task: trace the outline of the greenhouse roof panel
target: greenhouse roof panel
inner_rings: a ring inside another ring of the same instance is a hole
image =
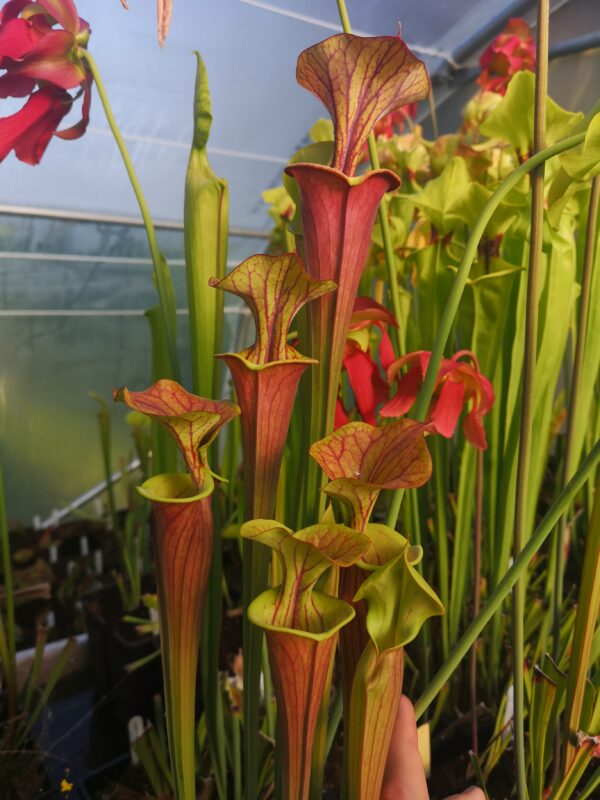
[[[338,29],[337,3],[320,0],[223,0],[213,4],[198,0],[175,0],[172,27],[163,51],[157,46],[155,12],[148,0],[131,0],[128,13],[116,1],[100,4],[94,0],[78,0],[79,12],[92,26],[90,48],[100,68],[114,109],[154,215],[163,220],[181,221],[183,186],[192,126],[191,107],[195,73],[194,50],[200,50],[206,62],[211,86],[214,122],[209,145],[214,170],[231,182],[231,224],[261,229],[268,225],[267,209],[260,196],[262,190],[279,182],[282,167],[305,138],[311,124],[326,113],[317,101],[295,83],[295,62],[300,51]],[[96,94],[94,93],[89,131],[81,140],[66,142],[54,139],[37,169],[21,164],[11,154],[2,166],[0,203],[139,216],[136,203]],[[350,0],[348,8],[357,32],[396,34],[399,21],[407,41],[427,51],[442,51],[438,57],[421,53],[433,71],[453,53],[457,45],[506,8],[496,0],[457,0],[453,3],[409,0]]]

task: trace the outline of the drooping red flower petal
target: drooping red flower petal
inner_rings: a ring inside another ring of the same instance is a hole
[[[369,297],[355,297],[342,366],[346,370],[359,413],[363,419],[373,425],[376,423],[375,412],[378,406],[387,401],[389,394],[389,386],[380,374],[380,368],[377,362],[371,355],[369,328],[377,328],[382,332],[376,353],[385,372],[394,359],[394,352],[387,330],[388,325],[398,326],[394,317],[386,307]],[[343,418],[336,409],[335,429],[343,423]],[[348,421],[347,414],[344,421]]]
[[[3,68],[9,68],[11,64],[7,64],[6,59],[19,60],[23,58],[37,44],[41,37],[34,25],[26,19],[17,18],[8,20],[8,21],[0,25],[0,65]]]
[[[346,348],[346,353],[343,361],[356,402],[357,407],[363,419],[371,425],[375,425],[375,411],[378,405],[386,401],[389,393],[389,386],[381,377],[377,363],[354,342],[348,341]]]
[[[334,428],[337,429],[348,423],[350,419],[348,412],[346,410],[340,397],[338,397],[336,405],[335,412]]]
[[[0,18],[0,67],[7,70],[8,75],[27,77],[35,81],[48,82],[63,89],[77,88],[86,79],[86,69],[77,51],[78,46],[84,46],[88,35],[81,37],[82,32],[89,32],[89,24],[84,20],[79,18],[73,0],[39,0],[31,3],[9,3],[2,11]]]
[[[394,362],[388,369],[388,380],[391,384],[401,368],[405,365],[409,366],[408,371],[399,378],[396,395],[380,410],[381,417],[396,417],[407,413],[414,403],[422,384],[423,374],[421,353],[414,353],[403,357]]]
[[[386,330],[382,326],[381,333],[381,338],[379,348],[379,354],[381,365],[386,373],[393,362],[394,361],[395,355],[391,340]]]
[[[374,126],[374,136],[388,139],[392,138],[395,134],[403,132],[407,119],[415,119],[417,112],[417,102],[407,104],[384,117]]]
[[[88,73],[83,84],[83,92],[82,115],[81,120],[69,128],[56,132],[55,135],[59,138],[66,140],[73,140],[81,137],[85,132],[89,122],[89,118],[92,94],[92,75]]]
[[[487,443],[485,431],[482,421],[484,417],[473,409],[465,416],[463,423],[463,431],[466,439],[475,447],[481,450],[487,449]]]
[[[11,116],[0,118],[0,161],[2,161],[13,148],[18,159],[31,165],[39,163],[51,138],[63,118],[70,109],[73,100],[67,92],[52,86],[46,86],[33,94],[22,109]]]
[[[35,81],[30,78],[6,73],[0,77],[0,98],[17,97],[25,97],[31,94],[35,87]]]
[[[462,411],[465,389],[464,384],[450,379],[444,382],[439,392],[432,402],[430,408],[429,418],[434,425],[436,432],[448,439],[453,435]]]
[[[0,26],[12,19],[18,17],[22,10],[29,4],[30,0],[9,0],[0,10]]]
[[[31,2],[11,0],[0,11],[0,69],[7,70],[0,78],[0,97],[23,97],[31,95],[24,107],[14,115],[0,119],[0,161],[12,148],[20,160],[30,164],[38,164],[52,136],[57,132],[58,125],[79,95],[72,97],[64,90],[82,87],[83,91],[82,120],[59,134],[62,139],[75,139],[83,134],[88,124],[91,95],[91,76],[79,54],[79,48],[86,46],[89,30],[89,24],[79,17],[73,0],[35,0]]]
[[[61,30],[51,30],[34,44],[21,59],[10,66],[10,74],[27,76],[36,80],[47,81],[64,89],[74,88],[80,85],[85,78],[85,68],[80,62],[71,58],[71,54],[75,41],[71,33]]]
[[[80,19],[73,0],[37,0],[38,5],[42,7],[49,14],[68,32],[74,37],[80,32],[80,21],[87,28],[87,23]]]
[[[479,370],[477,359],[470,351],[461,350],[449,359],[443,359],[436,380],[433,396],[427,417],[436,432],[448,438],[453,435],[464,406],[469,407],[463,422],[463,431],[468,441],[480,450],[487,447],[483,425],[483,417],[491,410],[494,400],[494,391],[491,383]],[[397,417],[409,412],[422,386],[431,354],[426,351],[416,351],[396,360],[388,370],[388,381],[398,380],[397,394],[380,410],[381,417]],[[407,372],[402,376],[401,369],[408,367]],[[460,360],[466,357],[473,363]]]
[[[360,330],[377,323],[383,323],[397,327],[397,323],[394,316],[386,307],[369,297],[364,297],[360,296],[355,298],[350,324],[350,330]]]

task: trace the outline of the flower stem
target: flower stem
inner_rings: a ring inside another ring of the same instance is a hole
[[[525,333],[519,449],[518,457],[513,540],[513,559],[517,558],[523,548],[527,532],[527,515],[534,407],[534,392],[537,343],[538,311],[544,211],[544,163],[533,171],[531,179],[532,191],[531,226],[527,283]],[[513,626],[514,744],[516,768],[517,800],[526,800],[527,794],[524,723],[525,711],[524,684],[524,625],[526,582],[527,577],[525,572],[515,584],[512,604]],[[546,121],[548,65],[549,0],[538,0],[536,69],[533,152],[538,153],[544,148],[546,136]]]
[[[482,523],[483,513],[483,451],[479,450],[477,454],[476,497],[475,526],[474,582],[473,587],[473,614],[476,619],[480,611],[481,578]],[[471,733],[472,739],[471,748],[474,754],[478,755],[478,731],[477,708],[477,641],[475,641],[471,649],[470,674]]]
[[[470,624],[451,652],[445,663],[431,680],[425,692],[420,696],[415,705],[416,718],[420,718],[446,684],[487,624],[500,608],[516,582],[526,571],[530,562],[549,536],[560,519],[594,471],[600,460],[600,440],[598,440],[571,479],[555,500],[520,553],[490,595],[487,602],[475,619]]]
[[[437,117],[436,108],[435,98],[433,88],[430,83],[429,104],[433,138],[437,140],[439,133]]]
[[[404,327],[401,321],[402,311],[401,313],[400,295],[396,270],[396,259],[392,242],[387,212],[388,202],[385,196],[381,202],[378,213],[381,229],[388,276],[388,280],[394,315],[399,326],[395,330],[398,355],[401,356],[405,354]],[[371,132],[368,138],[368,146],[371,165],[373,170],[380,169],[379,157],[377,149],[375,135]],[[342,27],[345,33],[352,33],[351,25],[345,2],[345,0],[337,0],[339,14]]]
[[[433,473],[435,492],[436,525],[435,534],[437,557],[437,564],[439,579],[440,598],[445,608],[448,609],[449,597],[449,583],[448,578],[450,573],[449,564],[446,507],[447,500],[446,491],[446,483],[444,479],[445,468],[444,449],[440,436],[433,436],[432,441],[434,466]],[[442,635],[442,651],[444,659],[448,657],[449,647],[449,633],[448,612],[441,617]]]
[[[154,279],[160,303],[161,314],[171,370],[171,377],[177,381],[181,379],[176,337],[175,297],[170,274],[165,259],[159,249],[156,233],[149,209],[124,140],[116,121],[100,72],[94,59],[87,49],[79,47],[78,54],[88,65],[98,92],[109,127],[117,145],[139,206],[147,237],[154,269]]]
[[[436,380],[446,344],[450,335],[454,321],[478,246],[487,225],[495,211],[507,195],[520,181],[523,177],[545,161],[582,143],[585,137],[585,130],[560,141],[542,150],[523,163],[501,182],[484,207],[469,237],[453,282],[448,297],[438,328],[424,381],[413,409],[413,418],[424,422],[435,387]],[[394,528],[397,521],[403,490],[396,490],[390,506],[387,524]]]

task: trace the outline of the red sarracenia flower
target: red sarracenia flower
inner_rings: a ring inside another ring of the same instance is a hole
[[[378,348],[379,360],[385,373],[393,362],[394,354],[392,346],[387,330],[388,325],[397,326],[395,318],[384,306],[367,297],[357,297],[354,302],[354,306],[344,352],[342,365],[347,374],[355,400],[357,409],[362,419],[372,425],[376,424],[375,413],[378,406],[387,401],[389,394],[389,386],[381,375],[380,367],[369,351],[371,327],[378,327],[382,333]],[[335,416],[335,429],[349,421],[349,416],[339,396]]]
[[[390,113],[381,119],[374,127],[373,132],[376,137],[381,137],[386,139],[390,139],[395,135],[404,132],[405,123],[409,120],[415,120],[418,106],[417,102],[411,102]]]
[[[0,162],[12,149],[20,160],[33,165],[39,162],[52,136],[56,135],[65,139],[76,139],[84,133],[88,123],[91,94],[91,76],[79,54],[79,48],[86,47],[90,32],[89,24],[79,17],[72,0],[38,0],[32,3],[25,0],[10,0],[0,11],[0,69],[5,71],[0,77],[0,98],[30,96],[22,109],[14,114],[0,119]],[[75,101],[83,92],[82,120],[64,131],[57,131],[58,126]],[[78,89],[77,95],[71,95],[67,89]]]
[[[479,370],[477,359],[469,350],[458,351],[451,359],[443,359],[437,378],[436,384],[427,419],[433,426],[436,432],[449,439],[454,433],[464,406],[470,402],[470,407],[463,421],[463,431],[466,438],[474,447],[482,450],[488,448],[482,418],[491,410],[494,400],[494,391],[491,383]],[[406,413],[415,401],[424,379],[431,353],[427,351],[417,351],[397,359],[388,370],[389,383],[398,378],[398,392],[380,411],[381,417],[398,417]],[[468,357],[472,362],[461,361],[461,357]],[[405,365],[409,369],[400,376],[401,371]]]
[[[479,61],[482,71],[476,82],[485,90],[494,92],[504,95],[511,77],[516,73],[522,70],[528,70],[533,71],[535,67],[535,45],[530,27],[524,19],[518,18],[511,18],[504,29],[487,48],[481,56]]]

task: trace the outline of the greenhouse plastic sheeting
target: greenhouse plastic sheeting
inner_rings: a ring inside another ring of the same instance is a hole
[[[150,382],[149,332],[142,310],[156,303],[146,239],[140,226],[12,214],[0,215],[0,438],[10,518],[28,521],[34,513],[44,517],[103,479],[96,419],[97,405],[87,394],[93,390],[109,400],[111,388],[125,383],[140,389]],[[82,16],[92,23],[90,49],[97,60],[155,220],[181,223],[184,180],[192,128],[192,100],[195,72],[194,49],[201,50],[207,65],[212,92],[214,121],[209,150],[214,171],[230,181],[231,225],[265,231],[270,221],[260,191],[280,182],[283,165],[306,139],[311,124],[326,113],[318,101],[295,83],[295,65],[299,51],[339,29],[336,0],[219,0],[175,0],[172,28],[163,50],[156,43],[155,0],[131,0],[126,13],[117,0],[76,0]],[[88,133],[78,141],[53,140],[41,164],[33,169],[10,156],[1,164],[0,205],[140,218],[135,198],[95,93]],[[347,0],[355,31],[370,34],[395,33],[401,21],[403,36],[425,60],[431,73],[443,75],[460,50],[463,66],[477,64],[477,54],[462,46],[491,22],[534,4],[493,0]],[[549,92],[566,107],[588,109],[597,92],[600,56],[597,51],[551,63]],[[600,4],[595,0],[552,0],[551,44],[600,28]],[[452,76],[435,90],[441,132],[451,132],[459,123],[461,109],[475,89]],[[158,236],[171,264],[180,310],[185,310],[182,232],[161,228]],[[123,408],[115,408],[114,468],[130,459],[132,448]],[[245,344],[249,326],[239,326],[242,308],[227,300],[226,345]],[[231,238],[230,265],[265,247],[266,239]],[[188,367],[187,317],[178,315],[182,363]],[[420,115],[427,114],[427,102],[420,105]]]
[[[126,408],[112,405],[111,388],[126,384],[138,390],[150,384],[150,330],[142,311],[157,304],[144,230],[131,226],[0,216],[0,435],[9,519],[29,522],[32,515],[47,516],[104,478],[97,422],[98,403],[88,396],[92,390],[108,400],[114,423],[114,470],[133,458],[133,445],[125,419]],[[170,261],[179,309],[185,312],[185,276],[182,232],[161,230],[158,241]],[[226,349],[247,345],[250,325],[238,325],[248,317],[239,301],[227,298],[224,337]],[[235,262],[264,247],[265,241],[232,237],[229,250]],[[178,315],[179,344],[185,379],[189,377],[188,319],[184,312]],[[47,256],[58,253],[55,261]]]
[[[281,168],[302,142],[316,117],[327,114],[319,102],[295,82],[296,57],[303,49],[340,29],[335,0],[218,0],[175,0],[172,27],[163,50],[158,49],[156,38],[155,0],[131,0],[127,13],[117,0],[77,0],[78,10],[93,25],[89,46],[103,75],[111,101],[154,215],[165,220],[182,219],[182,189],[192,130],[192,101],[195,73],[194,49],[201,52],[206,62],[212,93],[214,124],[210,140],[211,160],[216,173],[231,181],[231,218],[234,225],[262,227],[268,219],[259,192],[279,180]],[[53,141],[39,167],[32,169],[10,156],[1,167],[0,203],[18,204],[137,215],[136,203],[95,93],[88,134],[76,142]],[[429,3],[410,0],[350,0],[347,5],[357,32],[395,35],[400,21],[406,40],[427,50],[420,54],[434,72],[445,59],[427,54],[432,50],[446,53],[510,5],[496,0],[438,0]]]

